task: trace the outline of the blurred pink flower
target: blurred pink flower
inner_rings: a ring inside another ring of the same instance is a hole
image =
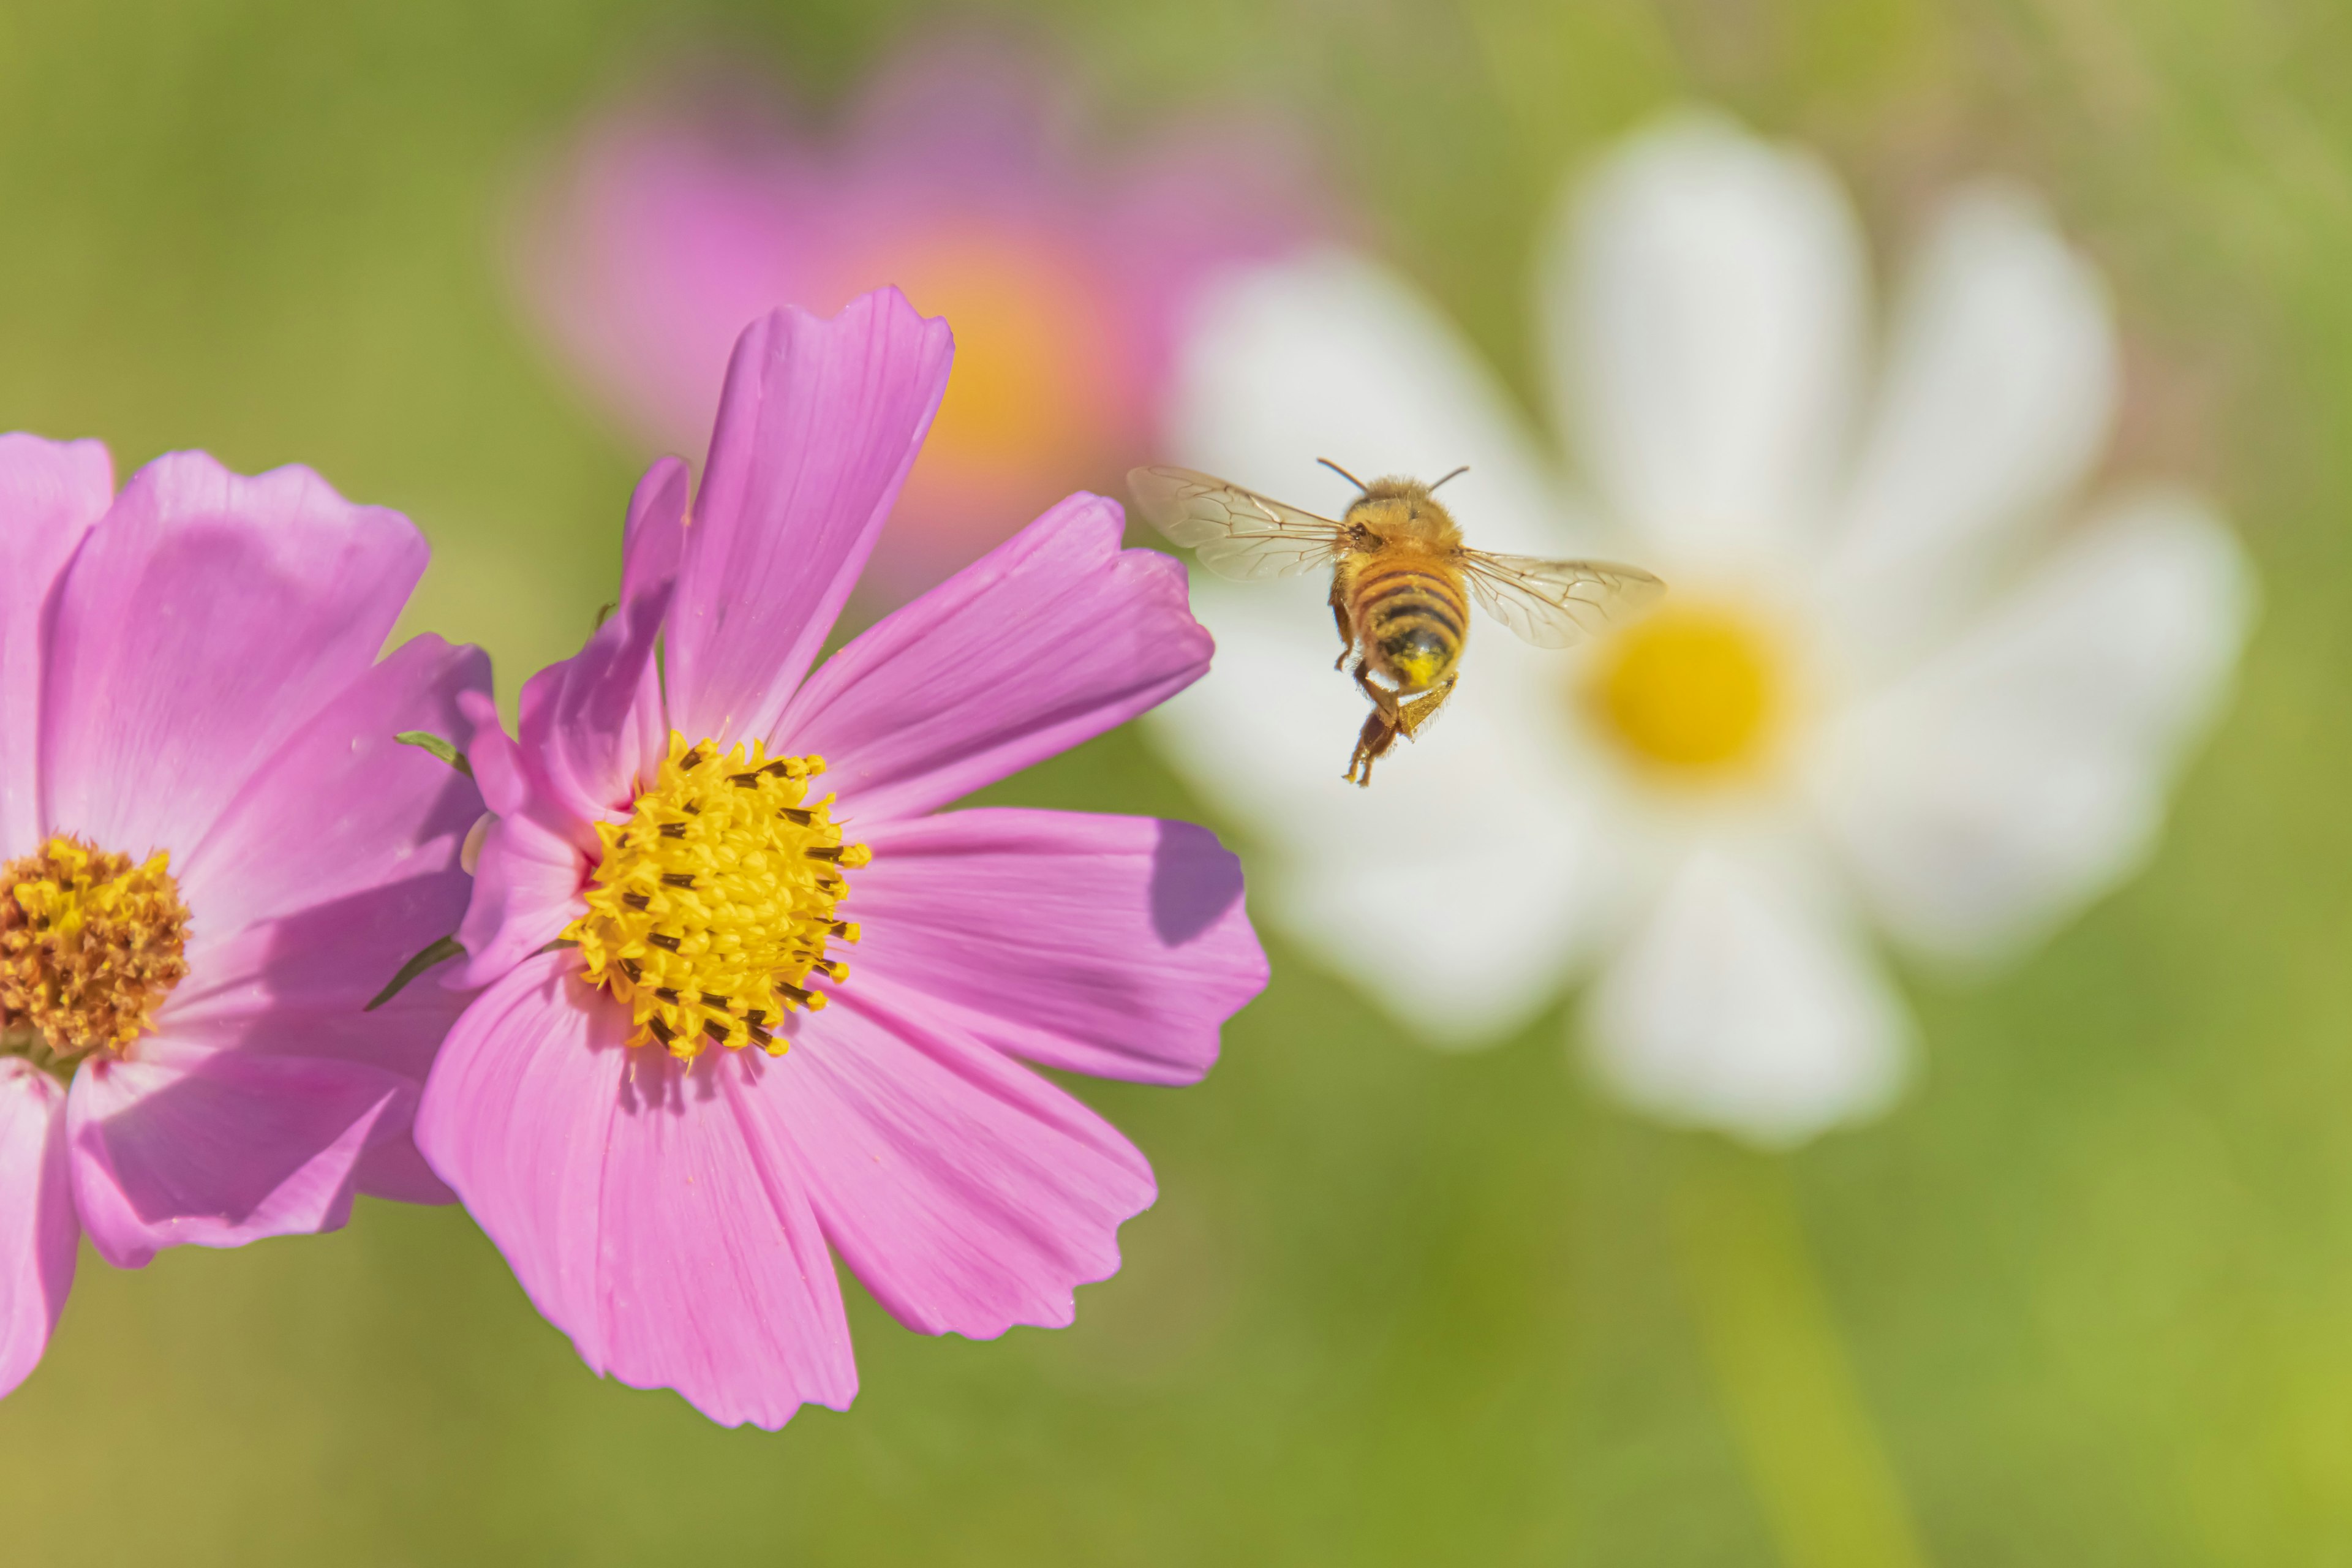
[[[448,1202],[408,1138],[425,1068],[461,1002],[437,986],[413,986],[373,1012],[364,1007],[411,957],[453,930],[467,901],[459,843],[483,808],[467,777],[394,736],[419,728],[464,738],[458,694],[488,691],[488,664],[478,651],[423,636],[375,660],[427,558],[425,542],[397,512],[350,504],[302,468],[243,479],[198,452],[160,457],[117,494],[103,446],[0,436],[0,1393],[16,1385],[37,1362],[68,1290],[82,1233],[111,1264],[136,1268],[166,1245],[236,1246],[257,1237],[339,1227],[356,1191],[415,1201]]]
[[[1075,1287],[1117,1270],[1116,1228],[1156,1196],[1148,1163],[1112,1127],[1014,1059],[1141,1082],[1194,1082],[1214,1061],[1221,1023],[1264,986],[1267,967],[1244,910],[1239,865],[1206,831],[1182,823],[1033,810],[938,808],[1149,709],[1205,671],[1212,645],[1188,612],[1183,569],[1166,555],[1121,549],[1118,507],[1077,494],[810,672],[914,459],[949,376],[950,333],[886,289],[824,320],[790,310],[754,322],[734,353],[689,528],[685,465],[656,462],[631,502],[619,608],[575,658],[538,673],[521,691],[519,745],[478,697],[472,758],[492,809],[457,984],[488,984],[451,1033],[419,1111],[419,1143],[592,1368],[639,1387],[672,1386],[716,1421],[778,1427],[808,1401],[845,1409],[856,1377],[829,1245],[904,1324],[989,1338],[1014,1324],[1068,1324]]]
[[[1153,447],[1171,355],[1191,300],[1222,269],[1280,254],[1314,232],[1320,201],[1294,145],[1271,127],[1202,121],[1173,129],[1125,157],[1108,158],[1067,109],[1071,93],[1043,64],[992,46],[963,44],[904,57],[874,80],[836,144],[819,148],[740,104],[733,115],[647,108],[616,114],[588,132],[529,224],[521,250],[525,288],[536,312],[600,398],[656,449],[688,452],[710,425],[713,395],[734,339],[748,322],[783,302],[828,312],[866,289],[889,283],[957,327],[957,373],[863,591],[896,603],[976,557],[1076,484],[1107,482]]]

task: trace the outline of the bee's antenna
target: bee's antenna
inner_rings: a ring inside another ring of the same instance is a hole
[[[1318,458],[1317,461],[1321,465],[1329,468],[1356,486],[1360,491],[1367,491],[1368,488],[1362,481],[1330,459]]]
[[[1428,489],[1432,493],[1454,478],[1469,471],[1469,465],[1463,465],[1458,467],[1430,485]]]

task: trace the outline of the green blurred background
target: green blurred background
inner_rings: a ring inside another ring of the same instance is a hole
[[[779,1436],[714,1428],[676,1398],[592,1380],[461,1214],[364,1203],[346,1233],[113,1271],[89,1256],[47,1361],[0,1414],[0,1556],[12,1563],[826,1562],[1858,1563],[1902,1557],[1772,1522],[1882,1462],[1908,1502],[1923,1559],[1947,1564],[2314,1564],[2352,1562],[2352,721],[2341,692],[2352,667],[2352,13],[2337,0],[1595,0],[1065,2],[987,13],[1056,39],[1097,74],[1113,115],[1142,119],[1198,95],[1285,99],[1311,119],[1376,233],[1527,385],[1523,283],[1530,226],[1564,165],[1663,102],[1699,95],[1824,150],[1855,187],[1885,254],[1952,178],[1990,169],[2030,177],[2110,273],[2131,341],[2121,467],[2218,492],[2261,562],[2268,604],[2233,711],[2185,785],[2158,863],[2021,969],[1972,991],[1914,983],[1930,1047],[1925,1084],[1885,1121],[1775,1163],[1638,1123],[1591,1098],[1559,1049],[1557,1016],[1492,1054],[1429,1053],[1277,945],[1272,989],[1227,1031],[1223,1065],[1194,1090],[1080,1086],[1155,1162],[1162,1202],[1125,1229],[1126,1271],[1080,1293],[1078,1326],[981,1344],[910,1336],[851,1290],[864,1390],[853,1414],[804,1413]],[[247,471],[297,459],[420,522],[437,554],[410,621],[491,648],[504,689],[576,646],[612,583],[634,456],[563,386],[508,298],[494,237],[531,162],[655,57],[717,40],[824,102],[936,16],[913,4],[95,3],[0,9],[0,426],[107,438],[123,472],[166,447],[204,446]],[[1029,804],[1207,816],[1123,732],[991,792]]]

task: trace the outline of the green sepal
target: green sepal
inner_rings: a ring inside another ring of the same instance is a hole
[[[443,936],[410,959],[382,991],[362,1009],[371,1013],[387,1003],[426,970],[451,958],[463,956],[466,951],[454,936]]]
[[[420,747],[470,779],[474,776],[469,761],[451,742],[436,734],[423,731],[398,732],[394,738],[398,743]]]

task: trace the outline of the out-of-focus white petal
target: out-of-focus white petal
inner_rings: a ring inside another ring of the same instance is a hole
[[[1794,846],[1720,841],[1696,845],[1665,881],[1647,919],[1606,965],[1589,999],[1586,1024],[1591,1059],[1602,1080],[1630,1103],[1671,1122],[1711,1127],[1767,1146],[1790,1145],[1884,1108],[1902,1083],[1912,1048],[1909,1018],[1823,877]]]
[[[1258,851],[1251,857],[1253,908],[1431,1041],[1454,1047],[1488,1043],[1522,1025],[1565,988],[1618,886],[1593,792],[1578,785],[1546,709],[1565,689],[1541,685],[1543,653],[1522,649],[1494,627],[1480,627],[1465,659],[1465,678],[1436,723],[1380,761],[1369,790],[1341,779],[1369,704],[1332,663],[1339,644],[1318,584],[1226,584],[1196,578],[1194,609],[1219,641],[1211,674],[1149,717],[1150,734],[1180,773],[1245,826]]]
[[[2074,537],[1959,641],[1904,680],[1851,711],[1825,745],[1816,787],[1821,816],[1870,902],[1895,934],[1937,955],[1981,960],[2021,946],[2134,870],[2158,828],[2166,787],[2183,751],[2218,707],[2254,612],[2254,582],[2240,544],[2199,500],[2177,494],[2150,494],[2118,505]]]
[[[1764,144],[1720,116],[1683,112],[1633,138],[1561,205],[1538,277],[1554,391],[1591,479],[1623,521],[1677,558],[1773,555],[1806,549],[1816,537],[1847,437],[1863,346],[1866,269],[1857,224],[1838,185],[1813,157]]]
[[[1206,292],[1192,317],[1179,360],[1169,422],[1174,458],[1299,506],[1337,517],[1354,497],[1348,483],[1316,463],[1325,457],[1365,479],[1397,473],[1434,480],[1460,464],[1470,467],[1445,492],[1474,543],[1494,551],[1557,554],[1576,546],[1568,507],[1505,391],[1442,314],[1403,279],[1364,258],[1325,249],[1287,262],[1240,271]]]
[[[1987,185],[1951,203],[1921,255],[1898,315],[1883,398],[1862,450],[1830,568],[1834,592],[1851,609],[1851,631],[1888,650],[1915,647],[1977,603],[2033,524],[2043,521],[2095,465],[2111,427],[2117,358],[2106,295],[2097,273],[2065,244],[2030,194]]]

